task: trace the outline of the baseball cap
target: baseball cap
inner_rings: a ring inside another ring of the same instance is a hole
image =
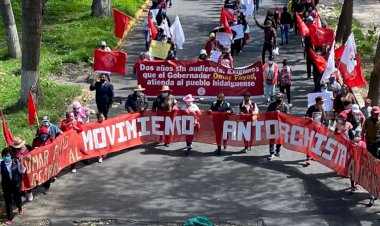
[[[50,118],[47,116],[43,116],[42,121],[50,121]]]
[[[359,105],[355,104],[353,104],[351,108],[352,112],[357,113],[361,112],[360,111]]]
[[[375,106],[373,107],[371,112],[375,114],[379,114],[380,112],[380,108],[377,106]]]

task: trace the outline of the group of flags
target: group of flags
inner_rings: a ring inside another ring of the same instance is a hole
[[[332,46],[327,61],[323,57],[316,54],[312,49],[306,50],[310,52],[312,58],[319,72],[323,74],[321,79],[321,83],[330,77],[334,73],[339,70],[342,76],[344,82],[349,88],[367,85],[366,83],[362,69],[360,55],[357,51],[353,34],[350,35],[345,44],[335,50],[335,33],[333,29],[326,28],[321,26],[316,22],[305,24],[300,15],[296,14],[296,19],[299,31],[302,36],[309,36],[311,41],[312,45],[317,46],[330,45]]]
[[[34,124],[37,121],[38,124],[38,114],[36,106],[34,101],[32,92],[30,91],[29,90],[28,99],[28,106],[27,104],[28,110],[28,125],[30,126]],[[2,123],[2,128],[4,137],[6,142],[9,146],[12,145],[13,141],[13,136],[8,127],[7,126],[6,122],[5,117],[2,110],[0,110],[1,117]]]

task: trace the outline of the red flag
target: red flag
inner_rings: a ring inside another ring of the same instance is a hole
[[[347,70],[347,66],[345,63],[339,62],[338,64],[338,68],[340,72],[344,82],[347,86],[349,88],[355,87],[364,86],[366,85],[366,81],[364,77],[364,74],[362,70],[361,59],[359,54],[358,52],[355,56],[355,59],[357,63],[354,69],[351,73]]]
[[[234,19],[234,15],[233,12],[230,11],[226,8],[222,7],[220,18],[220,24],[223,24],[223,20],[222,17],[225,16],[228,22],[233,21],[234,21],[235,17]]]
[[[158,31],[155,25],[154,25],[150,16],[148,16],[148,26],[149,30],[150,40],[154,40],[158,32]]]
[[[336,60],[341,59],[342,56],[344,51],[345,45],[340,46],[339,48],[335,49],[335,58]]]
[[[34,123],[38,116],[37,109],[34,102],[33,96],[31,91],[29,91],[28,100],[28,123],[30,127]]]
[[[129,16],[128,16],[122,12],[117,10],[118,9],[113,9],[114,17],[115,34],[118,38],[122,39],[123,37],[124,32],[127,27],[129,23]]]
[[[13,137],[11,133],[7,127],[6,123],[5,118],[2,111],[0,111],[2,120],[2,124],[3,134],[6,141],[6,142],[9,146],[12,145],[13,141]]]
[[[310,48],[309,50],[313,61],[317,67],[318,70],[322,75],[327,66],[327,62],[324,58],[324,57],[321,56],[316,54],[313,49]]]
[[[302,36],[309,36],[309,30],[308,28],[302,19],[299,15],[300,14],[296,13],[296,19],[299,32]]]
[[[308,23],[307,26],[309,30],[309,34],[311,39],[311,43],[315,46],[332,45],[335,39],[334,30],[332,29],[322,27],[318,27],[316,24]]]
[[[126,67],[127,54],[121,51],[104,51],[96,49],[95,48],[94,55],[94,71],[101,73],[102,72],[108,73],[113,72],[111,73],[119,74],[125,76],[126,72],[125,66]]]
[[[224,27],[226,33],[233,34],[233,33],[230,27],[228,22],[228,18],[225,8],[222,8],[220,22]]]

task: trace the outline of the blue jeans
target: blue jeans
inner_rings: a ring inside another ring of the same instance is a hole
[[[275,89],[275,85],[271,84],[267,84],[265,81],[264,86],[264,93],[266,101],[268,102],[273,100]]]
[[[284,38],[286,42],[287,45],[288,43],[288,36],[290,28],[290,24],[283,24],[281,28],[281,44],[285,43],[284,42]]]

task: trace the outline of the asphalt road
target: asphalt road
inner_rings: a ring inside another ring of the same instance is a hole
[[[195,144],[191,156],[185,157],[184,152],[185,143],[176,143],[167,148],[148,144],[124,151],[106,158],[103,163],[83,164],[76,174],[62,172],[58,180],[52,184],[51,190],[46,196],[37,190],[35,200],[25,205],[26,213],[22,218],[16,216],[15,223],[22,225],[39,225],[39,223],[49,223],[53,225],[70,225],[88,222],[102,222],[111,225],[176,225],[193,216],[204,215],[220,225],[380,225],[378,213],[380,209],[378,204],[370,208],[366,207],[368,194],[362,189],[351,196],[348,191],[350,185],[348,179],[341,178],[325,167],[317,163],[304,167],[304,155],[293,151],[283,150],[283,156],[270,162],[265,159],[268,154],[268,146],[260,146],[243,155],[238,153],[240,149],[231,147],[221,156],[214,156],[215,145]],[[173,0],[174,6],[168,10],[171,20],[178,13],[186,35],[186,42],[183,50],[177,54],[180,59],[196,58],[207,39],[207,34],[218,22],[222,0]],[[306,112],[306,94],[313,91],[312,80],[307,80],[300,39],[292,34],[290,44],[280,48],[279,61],[287,57],[295,73],[292,91],[294,100],[291,114],[302,115]],[[243,53],[235,58],[235,62],[239,67],[261,59],[261,44],[264,36],[251,19],[251,38]],[[138,53],[144,51],[143,34],[142,28],[138,25],[126,40],[125,49],[130,57],[127,67],[128,72],[132,71],[132,65]],[[136,83],[136,77],[130,73],[128,77],[113,77],[111,81],[115,84],[117,102],[124,100]],[[258,14],[259,21],[263,21],[266,10],[278,1],[269,1],[265,0]],[[124,114],[123,106],[112,108],[111,115]],[[264,111],[266,107],[259,98],[260,111]],[[204,109],[208,108],[209,102],[198,103]]]

